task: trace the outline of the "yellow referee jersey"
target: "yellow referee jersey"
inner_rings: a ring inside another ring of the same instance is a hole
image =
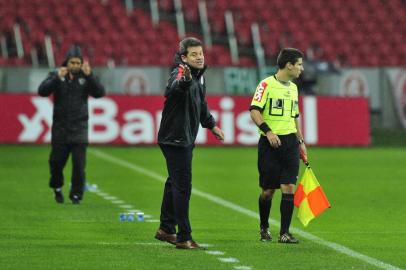
[[[279,135],[285,135],[297,132],[295,120],[299,115],[298,98],[298,92],[296,84],[292,82],[287,86],[278,81],[274,75],[261,81],[257,87],[251,103],[251,109],[257,109],[261,111],[264,120],[268,125],[274,134]],[[260,129],[259,134],[264,135]]]

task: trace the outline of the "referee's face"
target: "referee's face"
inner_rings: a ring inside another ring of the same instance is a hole
[[[289,65],[292,67],[289,70],[292,78],[298,78],[303,71],[304,70],[303,65],[303,60],[302,58],[298,58],[297,62],[293,65]]]
[[[186,56],[182,56],[182,60],[190,66],[196,69],[203,69],[204,67],[204,59],[203,48],[200,46],[195,46],[191,47],[188,47],[187,50],[187,54]]]

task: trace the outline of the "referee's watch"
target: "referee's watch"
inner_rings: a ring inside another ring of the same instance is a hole
[[[300,139],[298,140],[299,144],[304,144],[304,140],[302,139]]]

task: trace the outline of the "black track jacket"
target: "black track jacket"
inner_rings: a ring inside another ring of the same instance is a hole
[[[68,78],[69,74],[62,80],[58,77],[57,72],[51,72],[45,80],[41,84],[38,89],[38,94],[45,97],[53,94],[54,104],[53,113],[52,136],[52,143],[88,143],[88,95],[97,98],[105,95],[105,89],[93,75],[86,76],[82,71],[71,80]]]
[[[215,121],[209,110],[205,97],[206,91],[203,74],[206,69],[198,70],[191,68],[192,79],[189,81],[183,77],[183,67],[177,66],[172,71],[165,92],[165,100],[160,127],[158,134],[158,144],[164,144],[185,147],[194,144],[198,132],[199,124],[206,128],[212,129],[215,125]],[[179,53],[175,57],[175,64],[181,64]]]

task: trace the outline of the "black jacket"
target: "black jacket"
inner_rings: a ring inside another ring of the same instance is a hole
[[[105,95],[105,89],[92,74],[87,76],[82,72],[74,76],[73,80],[69,80],[69,74],[62,80],[58,77],[57,72],[50,72],[47,78],[41,84],[38,89],[38,94],[45,97],[53,94],[54,105],[53,112],[52,139],[52,143],[88,143],[88,95],[97,98]]]
[[[198,132],[199,124],[206,128],[212,129],[215,125],[215,121],[209,110],[205,97],[206,91],[203,74],[205,70],[196,70],[191,68],[192,80],[188,80],[182,76],[182,68],[178,66],[172,70],[165,92],[165,100],[160,127],[158,134],[158,143],[185,147],[194,144]],[[180,65],[180,55],[175,56],[175,63]]]

